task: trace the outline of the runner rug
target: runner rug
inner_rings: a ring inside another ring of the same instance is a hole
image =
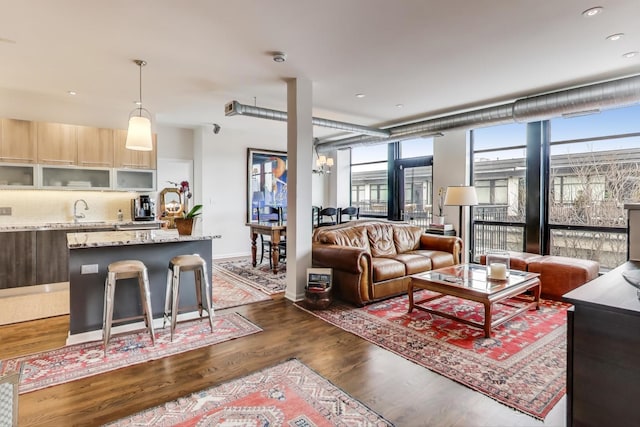
[[[280,263],[276,274],[275,275],[269,267],[268,262],[261,264],[257,264],[255,268],[251,264],[251,257],[244,257],[240,258],[223,260],[215,260],[213,266],[214,271],[221,271],[252,287],[256,288],[269,295],[283,293],[286,289],[286,263]]]
[[[297,360],[293,359],[235,380],[193,394],[106,425],[111,426],[250,426],[391,426],[392,424],[370,409]]]
[[[491,338],[485,338],[482,330],[458,322],[417,310],[407,314],[408,300],[406,295],[359,308],[336,302],[327,310],[309,311],[314,315],[420,365],[482,393],[510,407],[542,420],[565,393],[566,381],[566,310],[570,305],[559,302],[542,300],[541,309],[528,311],[495,328]],[[453,297],[445,297],[428,303],[436,309],[475,321],[483,321],[483,305]],[[494,319],[510,308],[496,303]],[[429,295],[429,291],[424,290],[414,293],[417,300]]]
[[[212,292],[213,305],[214,309],[223,309],[252,303],[261,301],[270,300],[269,296],[259,290],[254,286],[250,286],[221,269],[214,269],[213,273]]]
[[[170,341],[170,327],[156,329],[156,343],[152,346],[148,332],[141,332],[117,336],[113,336],[109,342],[107,355],[105,358],[102,342],[95,342],[66,346],[58,349],[12,359],[0,361],[0,375],[8,371],[21,370],[19,393],[25,393],[153,360],[158,359],[260,332],[260,328],[237,313],[214,315],[214,332],[212,333],[207,318],[177,323],[173,341]]]

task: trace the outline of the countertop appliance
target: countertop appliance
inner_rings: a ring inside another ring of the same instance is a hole
[[[132,199],[131,203],[132,209],[132,219],[135,221],[151,221],[155,220],[155,208],[154,203],[148,195],[140,195],[139,197]]]

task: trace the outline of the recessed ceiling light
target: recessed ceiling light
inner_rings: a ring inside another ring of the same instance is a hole
[[[628,52],[622,55],[625,58],[631,58],[635,57],[640,54],[640,52],[636,51],[630,51],[632,52]]]
[[[592,17],[601,14],[603,11],[603,7],[599,6],[595,7],[593,7],[586,10],[582,12],[582,15],[585,17]]]
[[[142,104],[140,100],[135,100],[137,101],[133,101],[134,104],[138,106],[141,106]]]
[[[357,93],[355,96],[358,98],[364,98],[366,95],[363,93]]]
[[[273,55],[273,60],[278,63],[280,63],[285,62],[287,58],[286,53],[282,52],[274,52]]]
[[[612,41],[616,41],[621,39],[624,35],[624,33],[615,33],[617,34],[613,34],[606,37],[606,40]]]
[[[76,91],[70,90],[67,93],[69,94],[67,95],[74,96],[78,93]]]
[[[404,105],[402,104],[396,104],[395,107],[400,109],[404,107]]]

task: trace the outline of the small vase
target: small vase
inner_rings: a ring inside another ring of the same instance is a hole
[[[175,221],[176,226],[179,235],[191,235],[192,233],[194,218],[177,218],[173,221]]]
[[[445,217],[443,216],[435,216],[435,214],[432,218],[433,224],[442,225],[443,225],[445,221]]]

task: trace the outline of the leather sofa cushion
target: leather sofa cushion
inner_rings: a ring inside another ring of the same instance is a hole
[[[377,257],[397,254],[394,242],[392,224],[380,223],[370,224],[366,226],[370,250],[372,257]]]
[[[454,264],[454,257],[452,253],[447,252],[432,250],[423,249],[419,249],[410,252],[410,254],[414,254],[429,258],[431,263],[431,269],[437,269],[450,266]]]
[[[420,237],[423,232],[422,228],[417,226],[398,226],[393,228],[393,236],[397,254],[398,253],[405,253],[419,248],[420,244]]]
[[[374,283],[392,279],[400,278],[406,275],[405,265],[400,261],[390,258],[379,257],[377,258],[372,258],[373,280]]]
[[[324,244],[331,244],[362,248],[370,252],[369,240],[367,235],[367,231],[365,227],[351,227],[349,228],[345,228],[332,230],[328,230],[321,234],[319,238],[319,241]]]
[[[430,258],[422,255],[423,254],[405,253],[401,253],[403,254],[398,254],[392,257],[392,259],[402,262],[405,266],[406,274],[408,275],[421,273],[432,269],[432,263]]]

